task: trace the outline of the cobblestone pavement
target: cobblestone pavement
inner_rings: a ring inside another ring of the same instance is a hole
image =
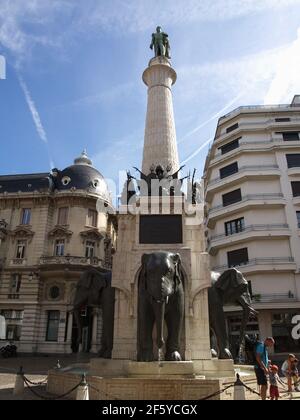
[[[7,359],[0,358],[0,400],[17,400],[21,399],[26,400],[38,400],[39,398],[32,394],[30,390],[25,387],[24,395],[22,398],[13,396],[13,392],[15,381],[16,373],[22,365],[25,374],[28,379],[34,382],[41,382],[46,378],[48,370],[54,368],[57,363],[58,357],[31,357],[22,357]],[[75,356],[63,356],[59,357],[59,360],[61,367],[65,367],[71,364],[81,362],[87,363],[89,359],[88,355],[79,357]],[[33,389],[45,397],[50,397],[50,395],[46,393],[45,386],[38,386]],[[300,393],[293,393],[293,399],[300,399]],[[290,395],[286,395],[281,399],[290,400]],[[256,400],[258,397],[253,396]]]

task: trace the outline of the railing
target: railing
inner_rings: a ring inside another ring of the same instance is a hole
[[[67,256],[44,256],[40,258],[40,264],[43,265],[89,265],[98,266],[102,265],[103,260],[96,257],[87,258],[85,257]]]
[[[263,265],[289,264],[295,262],[293,257],[278,257],[274,258],[260,258],[252,259],[246,262],[238,264],[234,266],[236,268],[240,267],[240,268],[248,266]],[[218,266],[213,268],[213,271],[223,271],[233,267],[226,265],[221,265],[223,266]]]
[[[226,238],[230,238],[233,236],[241,234],[245,232],[260,231],[264,231],[279,230],[288,229],[290,225],[286,224],[273,224],[269,225],[263,224],[260,224],[256,225],[250,225],[244,228],[237,232],[228,235],[224,234],[215,235],[210,238],[209,239],[210,244],[211,243],[218,240]]]
[[[257,166],[253,165],[254,166],[243,166],[238,169],[239,170],[227,176],[223,177],[224,178],[218,177],[213,179],[208,183],[208,187],[209,187],[215,184],[223,181],[229,178],[234,175],[236,175],[243,172],[250,171],[264,171],[276,169],[280,169],[278,165],[270,165],[260,166],[262,165]]]
[[[23,258],[15,258],[10,261],[10,265],[15,265],[19,266],[23,265],[23,266],[27,264],[27,259]]]
[[[228,118],[230,116],[232,116],[241,112],[241,111],[252,110],[267,110],[269,109],[270,111],[274,109],[279,109],[290,108],[292,109],[296,107],[289,104],[279,104],[277,105],[265,105],[241,106],[226,114],[220,118],[220,120]]]
[[[261,303],[288,302],[295,302],[297,301],[297,297],[291,292],[284,294],[259,294],[255,295],[255,293],[252,297],[252,301],[255,303]]]
[[[227,206],[221,205],[219,205],[210,209],[208,213],[209,215],[214,212],[221,209],[227,209],[229,206],[251,200],[274,200],[282,198],[285,196],[281,193],[271,193],[269,194],[250,194],[243,197],[242,196],[242,200],[228,204]]]
[[[6,230],[8,225],[4,219],[1,219],[0,222],[0,230]]]

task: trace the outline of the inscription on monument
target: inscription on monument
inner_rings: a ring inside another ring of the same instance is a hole
[[[183,242],[182,225],[182,215],[140,215],[140,221],[139,240],[140,244],[175,244]]]

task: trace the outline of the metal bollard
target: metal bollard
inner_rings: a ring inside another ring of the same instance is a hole
[[[82,377],[81,383],[77,390],[76,400],[89,400],[89,390],[88,385],[86,380],[86,376],[85,373]]]
[[[239,374],[237,374],[237,379],[234,386],[234,400],[246,400],[245,388],[244,387]]]
[[[20,368],[16,376],[15,384],[13,392],[14,397],[15,396],[19,396],[24,395],[24,383],[23,374],[24,376],[23,368],[21,365]]]

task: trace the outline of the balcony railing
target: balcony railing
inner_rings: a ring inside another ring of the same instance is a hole
[[[289,104],[279,104],[277,105],[256,105],[250,106],[252,105],[246,106],[241,106],[223,116],[219,119],[222,120],[227,118],[230,116],[236,115],[242,111],[253,110],[270,110],[270,111],[274,109],[292,109],[296,107]]]
[[[220,205],[213,207],[209,210],[209,215],[212,213],[221,209],[228,209],[230,206],[248,201],[255,200],[275,200],[284,198],[284,195],[281,193],[271,193],[269,194],[250,194],[243,197],[242,196],[242,200],[229,204],[226,206]]]
[[[252,301],[255,303],[266,303],[285,302],[295,302],[297,301],[297,297],[291,292],[283,294],[254,294],[252,297]]]
[[[235,233],[226,235],[226,234],[215,235],[208,239],[210,243],[227,238],[230,238],[234,236],[249,232],[264,231],[269,231],[284,230],[289,228],[289,224],[269,224],[271,225],[263,224],[259,224],[255,225],[250,225],[246,227]]]
[[[103,261],[100,259],[96,257],[86,258],[87,257],[65,256],[44,256],[40,258],[40,264],[43,265],[82,265],[89,266],[87,265],[97,266],[101,266]]]
[[[223,181],[225,181],[229,178],[240,173],[242,173],[248,171],[252,171],[256,172],[257,171],[261,171],[274,170],[279,169],[279,166],[277,165],[254,166],[256,165],[252,166],[243,166],[238,169],[238,171],[231,174],[226,177],[220,178],[222,177],[218,177],[213,179],[208,183],[208,187],[209,187]]]
[[[290,264],[295,262],[293,257],[277,257],[273,258],[260,258],[252,259],[247,262],[242,263],[238,264],[235,265],[234,268],[239,268],[258,265],[275,265]],[[213,271],[224,271],[230,268],[232,268],[227,265],[222,265],[213,268]]]
[[[1,219],[0,222],[0,230],[6,230],[8,225],[4,219]]]
[[[10,265],[23,266],[25,266],[27,263],[27,259],[23,258],[15,258],[10,261]]]

